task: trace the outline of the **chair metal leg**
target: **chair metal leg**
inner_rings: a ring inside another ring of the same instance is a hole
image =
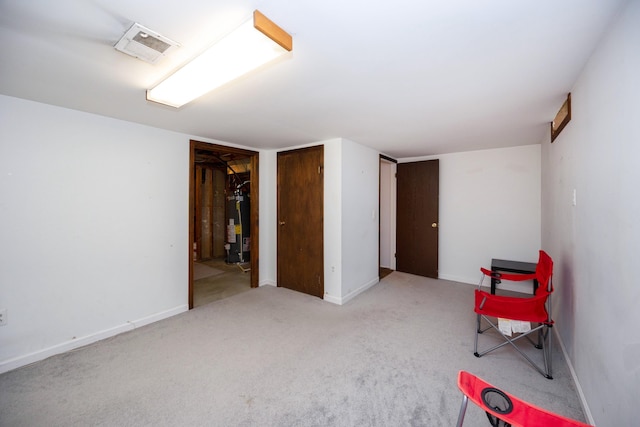
[[[543,348],[544,354],[545,365],[546,371],[546,378],[553,379],[552,374],[552,342],[553,338],[551,332],[551,326],[547,326],[545,333],[546,335],[543,342],[545,342],[548,344]]]
[[[552,329],[552,325],[547,328],[549,334],[548,339],[547,337],[548,343],[549,355],[548,370],[549,378],[553,379],[552,378],[552,344],[553,338]]]
[[[476,357],[480,357],[477,350],[478,346],[478,336],[481,332],[482,334],[481,327],[481,315],[477,315],[476,325],[476,329],[474,347],[474,354]]]
[[[468,402],[468,398],[467,395],[463,395],[463,399],[459,413],[458,421],[457,422],[456,427],[461,427],[463,423],[465,415]]]
[[[554,379],[551,375],[551,343],[545,346],[545,341],[552,339],[548,335],[550,330],[550,326],[544,324],[540,324],[529,333],[512,338],[505,336],[493,322],[485,318],[486,322],[502,336],[505,341],[479,353],[477,349],[478,347],[478,332],[480,329],[480,318],[484,315],[478,315],[477,325],[478,327],[476,331],[474,347],[474,356],[479,357],[509,344],[525,359],[540,373],[548,379]],[[538,341],[542,343],[544,370],[542,369],[526,354],[514,343],[525,337],[530,343],[535,344],[528,335],[532,333],[538,333]]]
[[[538,335],[538,344],[533,343],[536,348],[542,350],[543,354],[544,365],[545,371],[544,376],[549,379],[553,379],[551,373],[551,342],[546,340],[550,339],[549,335],[550,331],[550,326],[544,325],[545,327],[539,330]]]
[[[538,349],[543,349],[543,341],[544,337],[542,333],[542,331],[541,330],[538,334],[538,343],[534,346]]]

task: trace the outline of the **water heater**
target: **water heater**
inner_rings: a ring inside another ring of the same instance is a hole
[[[232,195],[227,197],[227,214],[228,218],[227,229],[227,263],[242,263],[250,261],[250,198],[247,192],[240,190],[236,190]]]

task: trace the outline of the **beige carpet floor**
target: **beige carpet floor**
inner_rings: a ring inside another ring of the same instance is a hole
[[[455,385],[458,370],[465,369],[522,398],[557,413],[577,419],[585,419],[568,368],[556,344],[553,356],[554,380],[546,379],[508,348],[478,359],[472,355],[475,320],[473,309],[473,286],[393,272],[378,284],[341,307],[304,294],[268,286],[244,292],[112,338],[0,375],[0,426],[436,426],[454,426],[462,396]],[[484,413],[470,404],[465,421],[465,427],[489,426]]]

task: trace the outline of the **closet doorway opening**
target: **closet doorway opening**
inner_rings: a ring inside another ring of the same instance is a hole
[[[379,183],[379,278],[382,279],[396,269],[396,180],[397,160],[380,154]]]
[[[191,140],[190,145],[189,250],[189,309],[258,287],[258,268],[258,152]]]

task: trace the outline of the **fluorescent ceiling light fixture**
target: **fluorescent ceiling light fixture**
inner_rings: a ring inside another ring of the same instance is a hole
[[[291,36],[255,9],[252,19],[246,22],[217,42],[200,55],[171,75],[155,87],[146,91],[148,100],[168,105],[177,108],[283,55],[292,50],[292,40]]]

